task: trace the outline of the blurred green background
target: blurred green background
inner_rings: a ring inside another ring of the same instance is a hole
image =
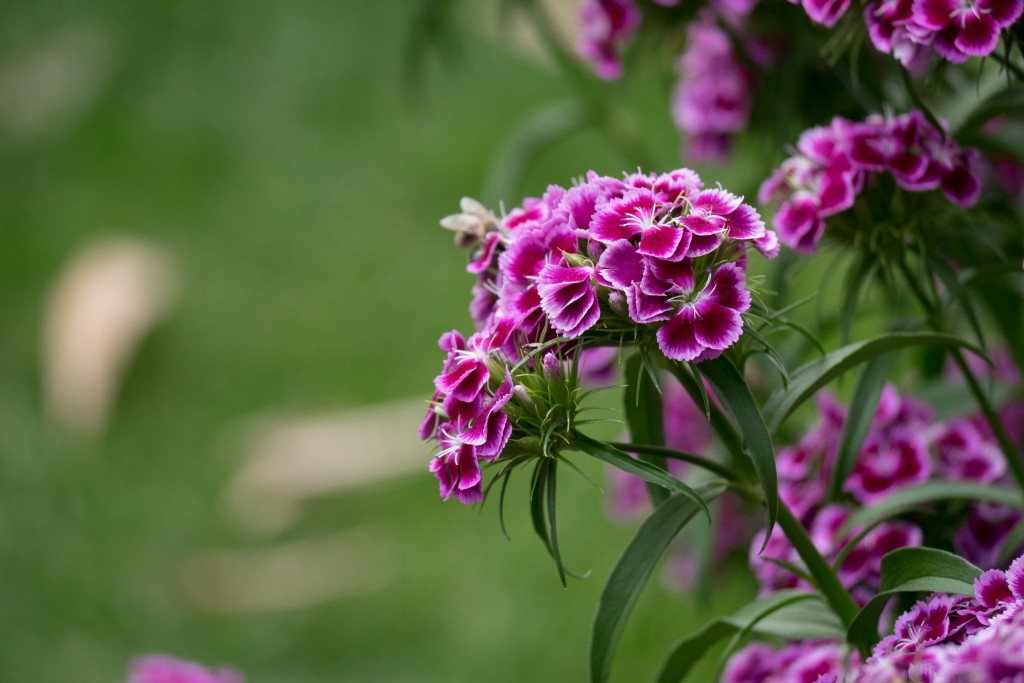
[[[149,651],[238,666],[252,682],[583,680],[588,630],[601,586],[631,532],[606,521],[601,494],[578,478],[565,477],[559,511],[566,561],[592,576],[561,589],[553,566],[528,527],[524,489],[509,493],[510,542],[502,537],[493,504],[479,511],[439,500],[424,444],[420,471],[316,500],[274,533],[247,533],[225,515],[223,492],[245,455],[234,435],[254,414],[342,410],[398,399],[427,399],[442,359],[435,340],[447,328],[469,328],[466,260],[436,223],[467,193],[507,207],[592,168],[612,175],[637,166],[597,131],[581,130],[530,159],[521,177],[494,168],[507,140],[538,107],[568,97],[568,85],[510,27],[479,8],[462,8],[437,49],[415,52],[419,6],[406,0],[257,2],[57,2],[5,2],[0,10],[0,547],[0,681],[123,681],[130,658]],[[110,421],[101,436],[77,438],[45,418],[40,348],[48,294],[65,263],[94,239],[112,232],[145,238],[167,250],[180,271],[181,291],[171,316],[145,339],[127,368]],[[619,680],[648,679],[670,643],[715,611],[739,604],[753,591],[742,579],[725,577],[720,595],[697,603],[653,587],[642,598],[616,666]],[[295,555],[269,581],[286,594],[315,575],[340,587],[304,606],[235,610],[218,607],[217,595],[249,591],[227,575],[191,571],[195,558],[216,552],[257,561],[267,549]],[[609,91],[631,102],[659,166],[678,166],[677,138],[668,116],[668,82],[642,75]],[[329,563],[297,550],[334,538]],[[403,417],[387,429],[410,434],[417,425]]]

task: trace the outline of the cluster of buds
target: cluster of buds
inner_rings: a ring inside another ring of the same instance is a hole
[[[802,134],[797,143],[797,154],[789,158],[763,182],[758,199],[765,204],[776,198],[781,202],[773,222],[783,243],[801,252],[814,253],[824,231],[826,218],[850,209],[859,194],[876,174],[888,173],[900,188],[914,192],[929,191],[940,187],[948,200],[964,208],[975,205],[981,190],[978,165],[979,152],[971,148],[963,148],[944,131],[933,126],[919,110],[898,116],[873,115],[862,121],[851,121],[838,116],[827,126],[811,128]]]

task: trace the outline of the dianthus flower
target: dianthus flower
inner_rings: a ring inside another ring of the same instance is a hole
[[[715,12],[706,7],[687,27],[687,50],[679,57],[676,67],[680,77],[673,91],[672,102],[672,114],[677,127],[688,136],[684,156],[700,160],[721,160],[727,156],[733,135],[747,128],[753,103],[754,75],[736,56],[730,38],[719,25]],[[730,13],[734,24],[741,24],[743,15]]]
[[[980,195],[979,152],[971,148],[963,148],[944,131],[933,127],[919,110],[898,116],[871,116],[861,123],[837,117],[827,126],[809,129],[799,137],[796,155],[789,158],[764,181],[759,192],[760,202],[780,201],[773,223],[782,242],[798,251],[813,254],[823,234],[827,217],[849,210],[859,194],[877,174],[888,173],[900,188],[914,193],[940,188],[949,201],[966,208],[974,205]]]
[[[427,415],[420,429],[421,439],[435,439],[441,449],[429,468],[439,478],[442,496],[473,503],[483,498],[479,461],[497,459],[510,439],[543,436],[533,431],[549,412],[543,412],[528,426],[509,416],[539,410],[511,367],[527,375],[554,371],[528,358],[539,345],[547,345],[563,362],[574,349],[620,344],[625,333],[632,339],[649,338],[669,360],[698,362],[716,357],[739,340],[751,299],[745,282],[746,253],[751,246],[771,258],[779,251],[776,235],[766,230],[758,212],[740,198],[723,189],[706,189],[695,172],[681,169],[665,174],[631,174],[621,180],[592,173],[569,189],[551,185],[542,197],[528,199],[500,220],[473,200],[462,201],[462,213],[444,218],[441,225],[455,231],[457,243],[473,249],[467,270],[477,277],[471,312],[479,330],[466,339],[457,330],[443,334],[438,345],[447,356]],[[562,415],[572,414],[573,407],[562,405]]]
[[[1015,683],[1024,679],[1024,557],[1018,557],[1006,572],[991,570],[983,573],[974,581],[974,597],[935,594],[918,602],[896,619],[892,632],[873,647],[871,656],[864,662],[844,644],[834,640],[793,642],[778,649],[756,641],[730,657],[721,680],[725,683],[787,683],[794,681],[813,683],[895,683],[905,682],[950,683]]]
[[[919,26],[934,32],[934,48],[942,56],[953,63],[962,63],[972,56],[985,56],[992,53],[998,43],[1000,31],[1016,22],[1024,10],[1024,0],[913,0],[913,21]]]
[[[632,0],[583,0],[578,9],[578,23],[579,33],[578,50],[583,57],[590,61],[598,75],[603,79],[614,80],[622,76],[621,47],[633,34],[641,22],[641,13]]]
[[[1006,485],[1006,464],[993,438],[969,418],[935,423],[927,406],[901,395],[891,386],[885,387],[852,472],[843,485],[844,496],[830,503],[826,497],[846,418],[845,409],[826,393],[818,396],[819,422],[797,444],[778,450],[777,459],[780,497],[808,529],[814,546],[827,558],[835,558],[860,529],[846,527],[855,507],[878,503],[899,490],[935,479]],[[838,577],[860,605],[866,603],[879,588],[882,556],[896,548],[921,545],[924,536],[920,528],[906,521],[890,520],[870,530],[846,555],[838,570]],[[966,521],[954,536],[954,546],[965,558],[981,567],[996,566],[1001,545],[1021,515],[1014,509],[981,501],[968,508]],[[806,585],[797,577],[771,560],[799,563],[799,556],[784,535],[775,533],[762,554],[760,535],[751,546],[750,561],[763,593]]]
[[[244,683],[244,678],[237,672],[230,668],[208,669],[198,664],[163,655],[149,655],[132,661],[127,683]]]

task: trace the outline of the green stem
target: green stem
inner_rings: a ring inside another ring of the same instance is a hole
[[[983,389],[969,366],[963,353],[958,347],[950,351],[957,366],[966,380],[969,389],[985,418],[997,441],[1018,488],[1024,493],[1024,464],[1021,460],[1018,450],[1006,432],[1002,423]],[[901,259],[898,265],[910,289],[925,312],[930,325],[937,332],[946,332],[943,314],[940,306],[932,302],[915,278],[905,262]]]
[[[743,452],[742,441],[736,430],[723,413],[714,403],[709,401],[709,422],[712,428],[725,448],[733,466],[737,468],[746,481],[758,481],[750,460]],[[668,362],[665,367],[678,379],[698,408],[703,408],[705,392],[696,383],[704,380],[696,378],[682,366],[676,363]]]
[[[792,513],[784,502],[780,501],[777,521],[783,532],[794,547],[807,569],[818,585],[819,589],[846,628],[852,623],[859,610],[851,595],[840,582],[836,573],[817,550],[804,527]]]
[[[610,445],[623,451],[676,460],[693,464],[733,482],[743,481],[737,472],[728,467],[704,457],[691,454],[666,447],[649,444],[640,444],[620,442],[610,442]]]
[[[1008,71],[1012,73],[1018,80],[1024,80],[1024,70],[1008,58],[994,51],[989,56],[993,59]]]

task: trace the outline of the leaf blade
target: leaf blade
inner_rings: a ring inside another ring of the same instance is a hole
[[[608,680],[615,651],[631,611],[658,561],[673,539],[700,508],[693,500],[681,495],[673,495],[662,503],[642,525],[613,569],[599,599],[591,632],[589,660],[591,683],[603,683]],[[710,484],[700,487],[702,496],[712,500],[725,490],[724,485]]]

